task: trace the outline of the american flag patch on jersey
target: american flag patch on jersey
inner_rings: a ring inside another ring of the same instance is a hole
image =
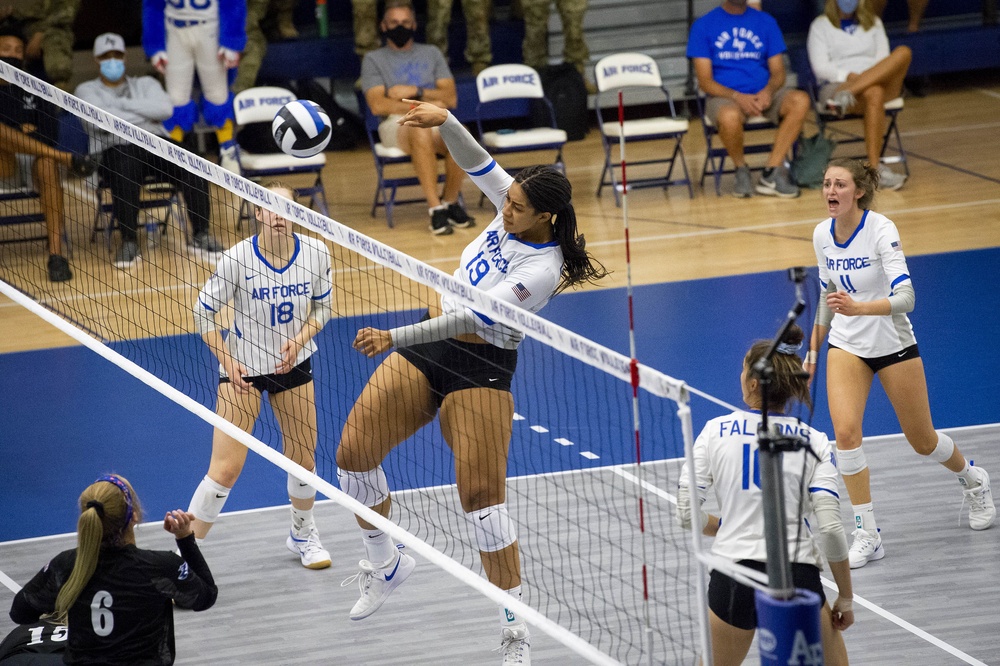
[[[901,241],[896,240],[898,241],[891,241],[890,246],[894,249],[898,251],[902,251],[901,245]]]
[[[514,293],[518,298],[522,302],[532,295],[531,294],[530,291],[520,282],[512,287]]]

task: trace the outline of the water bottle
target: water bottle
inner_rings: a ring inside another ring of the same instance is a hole
[[[316,5],[315,10],[319,33],[320,37],[324,38],[328,37],[328,21],[327,4],[326,0],[316,0]]]

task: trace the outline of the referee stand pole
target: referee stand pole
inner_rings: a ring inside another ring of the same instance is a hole
[[[769,389],[774,373],[772,359],[782,338],[805,308],[801,284],[805,276],[804,269],[796,268],[789,271],[796,287],[796,302],[764,357],[751,369],[762,385],[761,423],[758,433],[759,469],[765,526],[768,583],[770,589],[766,592],[757,589],[755,596],[758,619],[758,641],[762,666],[794,665],[821,666],[824,662],[820,626],[820,596],[810,590],[795,590],[788,552],[783,474],[783,451],[796,451],[803,448],[804,440],[797,436],[787,437],[778,430],[771,431],[768,423]]]

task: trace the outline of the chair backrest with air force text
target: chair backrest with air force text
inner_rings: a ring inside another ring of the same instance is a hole
[[[234,100],[235,122],[240,125],[261,122],[272,122],[276,114],[284,105],[297,99],[296,95],[285,88],[268,86],[262,86],[249,89],[237,94]]]
[[[600,92],[631,87],[661,87],[663,83],[656,63],[650,56],[639,53],[621,53],[605,57],[599,63],[595,72],[596,84]]]
[[[483,103],[504,99],[523,98],[534,98],[541,99],[544,95],[543,88],[537,71],[527,65],[517,64],[505,64],[491,67],[479,74],[476,81],[479,101]]]

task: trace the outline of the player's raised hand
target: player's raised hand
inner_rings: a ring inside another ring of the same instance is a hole
[[[239,65],[240,57],[240,53],[225,47],[220,47],[218,51],[218,57],[227,69],[231,69],[235,68]]]
[[[165,74],[168,63],[168,58],[165,51],[159,51],[150,58],[151,65],[161,74]]]
[[[428,128],[441,126],[448,119],[448,110],[439,107],[431,103],[410,99],[403,99],[402,101],[412,105],[411,109],[398,121],[400,125],[413,127]]]
[[[353,344],[354,349],[364,354],[370,358],[389,350],[392,346],[392,338],[388,331],[367,327],[359,330]]]

